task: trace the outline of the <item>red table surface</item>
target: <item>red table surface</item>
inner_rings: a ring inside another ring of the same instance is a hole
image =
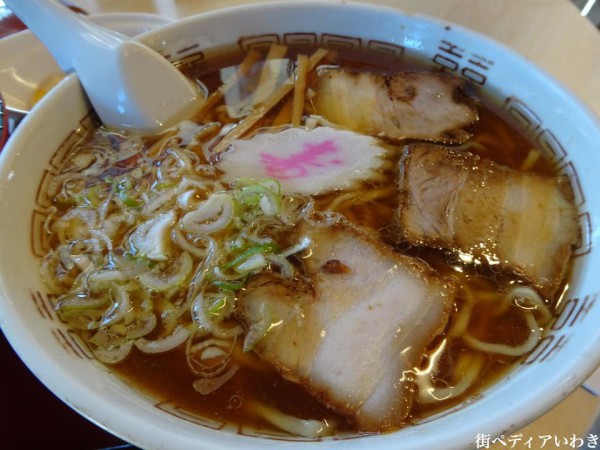
[[[130,445],[100,428],[78,414],[51,393],[28,369],[10,346],[3,333],[0,333],[0,412],[0,449],[16,449],[23,450],[34,449],[91,450],[113,448],[134,449]]]

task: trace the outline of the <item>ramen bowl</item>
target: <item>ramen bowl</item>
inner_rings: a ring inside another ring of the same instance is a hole
[[[47,244],[43,227],[49,213],[45,187],[68,151],[92,125],[90,107],[75,75],[70,75],[39,103],[19,127],[2,152],[0,163],[0,295],[0,324],[11,345],[36,376],[63,401],[90,420],[114,434],[142,448],[214,449],[239,448],[263,448],[268,444],[290,449],[315,448],[384,448],[388,449],[473,448],[479,435],[498,436],[516,430],[540,416],[576,389],[600,363],[600,303],[596,301],[600,288],[600,253],[597,247],[600,206],[596,173],[600,170],[600,125],[594,115],[563,86],[509,49],[454,24],[371,5],[342,2],[285,2],[264,5],[251,5],[207,13],[188,18],[142,35],[139,39],[171,60],[210,58],[212,50],[233,44],[242,51],[275,43],[294,45],[318,45],[330,49],[366,49],[397,60],[415,57],[468,80],[480,93],[503,110],[514,126],[531,139],[560,172],[569,175],[579,214],[579,233],[568,295],[560,300],[559,311],[545,335],[530,354],[513,370],[481,393],[449,409],[394,432],[375,434],[342,434],[332,437],[302,438],[274,432],[266,433],[247,427],[233,427],[216,419],[202,418],[164,399],[155,399],[116,378],[108,368],[96,362],[88,348],[59,320],[37,270]]]

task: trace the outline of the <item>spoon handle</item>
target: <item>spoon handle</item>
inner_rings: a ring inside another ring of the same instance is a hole
[[[103,28],[87,20],[82,16],[74,12],[56,0],[5,0],[5,4],[12,10],[43,43],[53,56],[63,71],[71,71],[75,69],[75,62],[77,58],[81,58],[87,51],[87,47],[94,46],[97,52],[102,49],[110,50],[130,39],[121,33]]]
[[[132,130],[143,133],[154,133],[191,116],[201,98],[197,86],[188,79],[163,57],[148,47],[121,34],[91,23],[54,0],[5,0],[6,3],[46,46],[64,71],[75,71],[101,121],[108,127]]]

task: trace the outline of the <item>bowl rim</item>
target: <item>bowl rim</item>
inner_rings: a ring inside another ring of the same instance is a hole
[[[419,14],[407,14],[398,9],[359,2],[320,0],[308,2],[300,0],[286,0],[276,3],[257,3],[209,11],[185,18],[140,35],[138,39],[143,41],[188,23],[194,23],[231,14],[243,14],[255,10],[261,10],[265,7],[281,9],[292,7],[336,6],[349,5],[359,10],[385,12],[392,12],[404,17],[410,17],[443,26],[450,25],[464,35],[482,40],[504,52],[510,58],[530,66],[537,76],[545,80],[558,90],[565,91],[565,95],[574,104],[596,129],[600,128],[599,122],[592,110],[577,98],[563,85],[506,46],[476,32],[455,24]],[[592,342],[600,342],[600,329],[581,353],[589,355],[587,359],[581,357],[577,374],[570,372],[570,368],[557,372],[564,381],[557,386],[558,375],[554,374],[533,388],[528,398],[538,397],[535,408],[526,408],[516,411],[512,406],[504,408],[503,415],[509,410],[512,417],[512,430],[536,418],[571,392],[590,374],[600,362],[600,354],[593,351]],[[39,346],[31,334],[15,332],[15,325],[26,325],[19,316],[16,323],[1,319],[9,316],[11,310],[2,281],[0,279],[0,292],[5,301],[0,302],[0,324],[8,340],[26,364],[43,383],[56,393],[56,382],[45,373],[46,364],[56,365]],[[120,408],[99,394],[91,392],[88,400],[96,402],[103,407],[103,414],[93,414],[80,405],[80,401],[63,393],[59,397],[79,413],[106,430],[132,443],[148,447],[156,442],[154,436],[134,436],[114,423],[122,419],[118,413]],[[460,448],[473,444],[477,429],[499,435],[507,429],[497,423],[500,411],[476,424],[466,427],[472,434],[468,439],[463,431],[447,435],[454,440],[446,448]],[[51,101],[70,91],[79,82],[73,74],[59,84],[48,100],[44,99],[20,125],[20,129],[28,130],[33,122],[49,112]],[[18,132],[9,141],[0,159],[0,179],[4,178],[19,150],[19,143],[27,137],[27,131]],[[247,439],[243,436],[236,436],[249,448],[258,448],[274,441],[267,439]],[[373,436],[371,443],[390,446],[404,444],[395,442],[392,435]],[[220,440],[216,433],[212,433],[211,448],[229,448],[232,442],[228,439]],[[355,448],[353,441],[324,441],[317,444]],[[436,436],[426,436],[419,440],[420,448],[428,448],[436,443]],[[277,442],[289,448],[295,447],[293,442]],[[137,416],[129,419],[145,425]],[[63,374],[68,375],[62,367],[57,367]],[[300,442],[303,447],[314,443]],[[172,436],[176,436],[172,430],[166,430]],[[112,418],[116,413],[117,421]],[[551,383],[555,389],[549,389]]]
[[[8,112],[3,98],[0,92],[0,152],[2,151],[8,139]]]

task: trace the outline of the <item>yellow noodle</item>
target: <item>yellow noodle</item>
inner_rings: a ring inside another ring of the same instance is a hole
[[[532,312],[528,311],[526,313],[526,319],[528,326],[530,329],[530,334],[526,340],[520,345],[514,347],[502,344],[490,343],[482,341],[470,335],[463,336],[464,342],[474,349],[489,353],[495,353],[504,355],[517,357],[525,354],[532,350],[537,344],[541,336],[541,330]]]
[[[212,123],[201,129],[203,130],[201,130],[194,138],[198,141],[202,141],[210,138],[214,136],[219,131],[220,127],[221,126],[217,123]]]
[[[375,189],[371,190],[364,194],[352,191],[338,196],[328,205],[327,209],[336,210],[349,201],[353,202],[352,206],[361,205],[359,204],[371,202],[377,199],[386,197],[395,192],[395,187],[387,187],[385,188]]]
[[[520,166],[520,170],[523,171],[530,171],[539,159],[540,159],[541,155],[539,151],[537,149],[531,148],[528,153],[527,156]]]
[[[454,147],[458,150],[465,151],[473,153],[477,153],[482,151],[486,149],[485,148],[484,145],[479,142],[475,141],[469,141],[459,146]]]
[[[157,156],[163,153],[165,149],[169,145],[170,141],[177,132],[177,129],[173,129],[164,133],[163,137],[151,146],[147,152],[148,156],[153,157]]]
[[[483,357],[473,357],[466,355],[461,355],[455,367],[455,373],[461,373],[460,379],[454,386],[440,387],[434,387],[431,380],[431,372],[420,374],[417,383],[419,387],[419,394],[418,399],[421,404],[435,403],[442,400],[447,400],[461,395],[467,391],[475,382],[483,366]]]
[[[331,210],[337,211],[340,205],[344,204],[349,201],[355,201],[359,193],[352,191],[337,196],[330,202],[326,209]]]
[[[238,345],[233,353],[233,360],[238,364],[243,367],[249,368],[253,371],[258,372],[262,372],[269,373],[269,366],[265,365],[261,360],[257,358],[255,352],[244,352]]]
[[[517,286],[510,291],[506,296],[507,301],[512,303],[513,301],[520,307],[530,310],[534,310],[540,313],[546,323],[553,317],[548,307],[544,302],[540,295],[532,288],[528,286]],[[531,305],[526,305],[519,299],[523,299],[524,298],[531,302]]]
[[[259,416],[266,420],[276,427],[295,435],[313,438],[330,435],[334,433],[334,425],[325,421],[310,419],[303,419],[283,413],[277,409],[258,402],[249,402],[248,407],[251,408],[255,415]]]
[[[466,300],[461,308],[457,311],[455,315],[455,319],[452,324],[450,329],[448,332],[448,336],[454,336],[461,335],[467,331],[467,328],[470,321],[472,310],[472,300]]]

